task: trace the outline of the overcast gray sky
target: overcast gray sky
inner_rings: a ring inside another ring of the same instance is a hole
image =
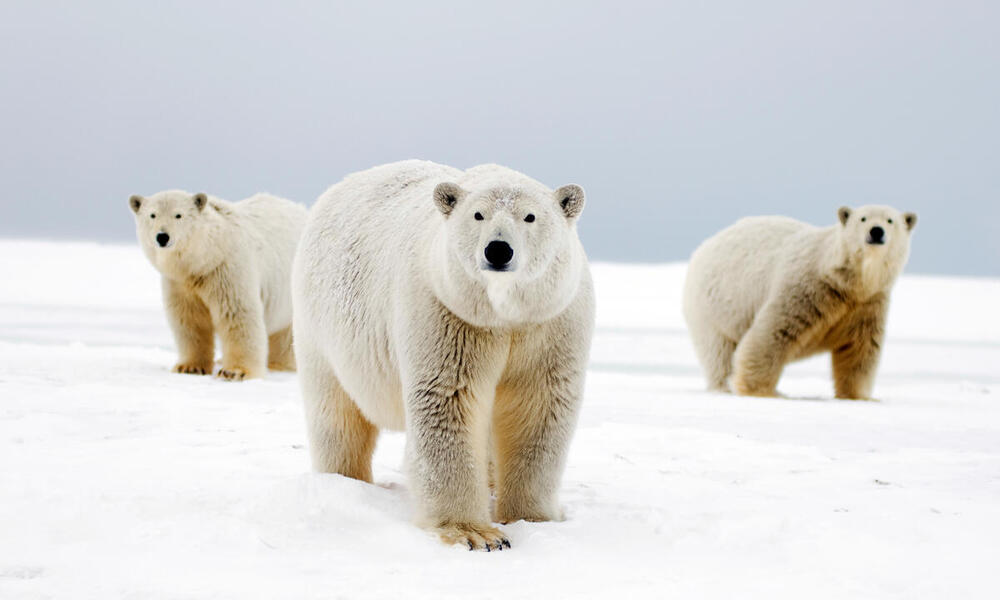
[[[592,260],[682,261],[702,239],[745,214],[785,214],[818,224],[833,224],[837,206],[882,202],[920,213],[909,272],[1000,275],[1000,2],[501,2],[421,2],[229,2],[4,2],[0,7],[0,174],[3,184],[0,236],[131,241],[135,236],[127,196],[177,187],[234,200],[264,190],[308,204],[348,172],[412,156],[464,167],[491,161],[514,167],[554,187],[573,181],[586,187],[588,200],[580,231]]]

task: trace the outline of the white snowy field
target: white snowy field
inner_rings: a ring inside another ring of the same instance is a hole
[[[383,434],[375,457],[375,485],[310,472],[295,374],[271,374],[265,379],[233,384],[168,371],[176,358],[161,307],[157,275],[137,247],[0,240],[0,599],[17,598],[568,598],[986,598],[1000,595],[1000,287],[999,280],[904,276],[896,287],[875,402],[833,401],[827,359],[817,358],[789,368],[780,386],[787,399],[756,399],[706,393],[679,312],[684,266],[595,265],[599,320],[585,402],[562,485],[566,522],[505,525],[513,547],[500,553],[475,553],[444,545],[410,523],[412,508],[402,464],[403,435]]]

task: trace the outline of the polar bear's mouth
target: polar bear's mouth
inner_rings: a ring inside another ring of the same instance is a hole
[[[508,265],[499,267],[492,265],[488,263],[484,263],[481,268],[485,271],[500,273],[510,272],[515,270]]]

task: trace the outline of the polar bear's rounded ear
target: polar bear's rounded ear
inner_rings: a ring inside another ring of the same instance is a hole
[[[207,203],[208,199],[206,193],[198,193],[193,196],[193,200],[196,207],[199,211],[203,210]]]
[[[585,192],[581,186],[574,184],[568,184],[557,189],[554,194],[557,201],[566,218],[576,218],[581,214],[585,203]]]
[[[133,212],[137,214],[140,209],[143,201],[143,197],[139,195],[132,195],[129,199],[129,205]]]
[[[448,182],[444,182],[436,186],[433,193],[434,201],[437,207],[445,217],[449,215],[460,200],[465,197],[466,193],[461,187],[454,183]]]
[[[917,222],[917,214],[912,212],[908,212],[904,213],[903,217],[908,231],[913,229]]]
[[[839,220],[842,225],[846,225],[847,222],[852,212],[850,208],[845,206],[843,206],[838,209],[838,216]]]

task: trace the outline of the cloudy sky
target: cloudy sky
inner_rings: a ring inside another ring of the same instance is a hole
[[[554,187],[573,181],[586,187],[589,200],[580,227],[589,254],[596,260],[652,262],[685,259],[701,240],[745,214],[785,214],[818,224],[834,224],[837,206],[883,203],[920,213],[909,272],[1000,276],[1000,2],[524,2],[422,2],[163,2],[4,2],[0,7],[0,175],[4,185],[0,236],[133,241],[134,231],[127,196],[178,187],[234,200],[264,190],[308,204],[348,172],[412,156],[464,167],[495,161],[521,170]]]

